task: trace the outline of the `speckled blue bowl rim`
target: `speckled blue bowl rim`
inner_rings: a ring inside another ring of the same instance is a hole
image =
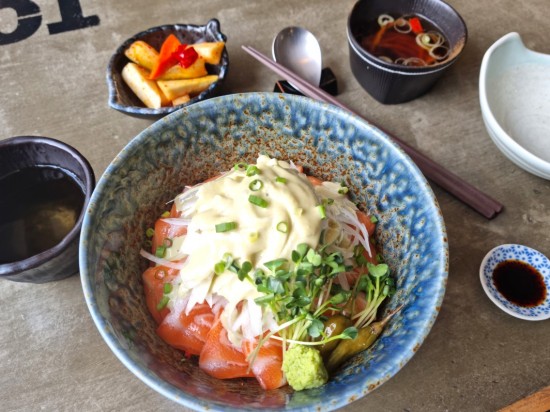
[[[491,249],[484,258],[480,266],[480,279],[482,287],[489,298],[495,305],[508,314],[520,319],[534,321],[544,320],[550,318],[550,293],[547,293],[546,300],[536,307],[525,308],[514,304],[506,299],[496,288],[492,279],[492,273],[497,264],[505,260],[514,259],[527,263],[536,269],[543,277],[548,292],[550,292],[550,261],[547,256],[537,250],[524,245],[514,244],[504,244]]]
[[[444,297],[448,275],[448,248],[446,228],[435,196],[427,181],[415,164],[387,135],[361,118],[335,106],[296,95],[283,95],[265,92],[266,93],[242,93],[217,97],[196,103],[185,109],[192,110],[205,111],[218,105],[231,104],[232,99],[263,98],[267,99],[275,97],[281,101],[307,99],[309,104],[315,105],[318,109],[343,118],[348,122],[363,130],[368,129],[372,135],[394,149],[394,155],[411,166],[410,171],[413,178],[423,183],[421,190],[432,200],[430,204],[431,216],[435,218],[434,223],[438,230],[438,244],[442,252],[438,264],[439,270],[436,276],[430,279],[430,292],[435,292],[422,300],[422,311],[414,310],[415,323],[418,327],[413,331],[409,331],[406,350],[392,354],[392,364],[385,364],[375,372],[378,378],[376,386],[367,388],[363,385],[356,384],[349,387],[340,383],[339,388],[332,397],[323,396],[313,405],[286,405],[282,408],[260,408],[266,411],[284,411],[311,412],[331,411],[345,406],[377,388],[396,374],[412,358],[427,336],[436,319]],[[150,133],[156,133],[161,131],[165,122],[177,118],[184,109],[180,109],[159,120],[144,130],[128,143],[109,165],[100,179],[90,201],[83,224],[79,254],[82,286],[86,303],[93,319],[102,337],[119,360],[136,376],[154,390],[177,403],[194,410],[227,411],[236,411],[233,407],[210,403],[184,392],[163,380],[146,368],[136,365],[124,346],[117,340],[110,323],[101,314],[93,294],[93,284],[87,263],[85,243],[94,229],[91,223],[94,207],[101,197],[110,174],[115,174],[125,163],[125,159],[131,157]],[[238,410],[258,410],[258,408],[243,408]]]

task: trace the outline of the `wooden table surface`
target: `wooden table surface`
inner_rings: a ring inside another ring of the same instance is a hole
[[[308,28],[320,41],[325,65],[331,68],[338,78],[339,99],[505,204],[505,211],[494,220],[487,220],[433,184],[446,223],[450,252],[450,271],[445,299],[434,327],[411,361],[395,376],[372,393],[346,407],[346,411],[496,411],[550,385],[550,321],[530,322],[517,319],[502,312],[485,296],[479,281],[479,266],[484,255],[497,244],[520,243],[550,255],[550,182],[519,169],[498,151],[484,128],[479,108],[478,79],[483,52],[497,39],[513,30],[521,34],[528,48],[550,54],[550,3],[546,0],[450,1],[467,23],[470,37],[463,56],[428,94],[409,103],[387,106],[378,103],[362,90],[349,69],[345,20],[355,1],[303,0],[261,0],[253,2],[230,0],[181,1],[109,0],[0,0],[0,139],[21,135],[38,135],[56,138],[73,145],[89,159],[98,178],[117,153],[152,121],[130,117],[108,108],[105,74],[109,57],[123,40],[146,28],[169,23],[205,24],[210,18],[218,18],[227,37],[231,68],[221,93],[271,91],[277,77],[240,49],[246,43],[269,55],[273,36],[285,26],[298,25]],[[98,333],[85,304],[78,275],[62,281],[39,285],[0,281],[0,409],[10,411],[175,411],[184,409],[156,393],[131,374],[111,352]]]

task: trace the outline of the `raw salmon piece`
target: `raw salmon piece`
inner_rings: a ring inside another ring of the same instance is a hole
[[[254,374],[249,370],[249,365],[243,352],[238,348],[234,347],[228,338],[227,333],[220,321],[217,321],[208,335],[207,340],[200,355],[199,362],[199,367],[211,376],[220,379],[228,379],[242,377],[254,377]]]
[[[260,347],[256,357],[251,364],[251,369],[262,388],[266,390],[275,389],[286,385],[286,379],[282,370],[283,355],[282,344],[279,340],[269,339]],[[243,341],[243,351],[247,357],[252,353],[258,344],[258,340],[252,341]]]
[[[187,232],[187,226],[177,225],[172,224],[167,222],[162,219],[159,219],[155,222],[154,233],[152,240],[152,253],[154,254],[158,246],[163,245],[166,238],[167,239],[173,239],[173,238],[185,235]],[[173,218],[172,214],[169,218]]]
[[[204,347],[208,335],[215,321],[215,317],[210,307],[207,303],[202,303],[194,306],[187,316],[183,307],[165,317],[157,329],[157,333],[166,343],[191,355],[199,355]]]
[[[142,275],[144,287],[144,292],[148,309],[151,314],[157,323],[157,324],[161,323],[170,310],[166,307],[160,310],[157,309],[157,306],[163,297],[164,293],[164,284],[172,282],[177,275],[179,271],[177,270],[161,266],[155,266],[147,269]]]

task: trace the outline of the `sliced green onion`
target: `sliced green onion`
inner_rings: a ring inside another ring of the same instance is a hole
[[[172,246],[173,244],[173,240],[170,238],[165,238],[163,241],[163,246],[165,246],[167,248]]]
[[[162,218],[166,218],[170,216],[170,212],[168,211],[164,211],[166,212],[163,212],[161,216]]]
[[[160,258],[164,258],[166,254],[166,247],[162,245],[158,245],[155,251],[155,256]]]
[[[393,23],[394,22],[394,18],[391,16],[387,14],[382,14],[378,17],[377,21],[380,26],[381,27],[382,27],[389,23]]]
[[[153,237],[155,232],[153,228],[148,228],[146,231],[146,236],[147,238],[151,238]]]
[[[282,233],[287,233],[288,231],[289,226],[287,222],[283,221],[282,221],[278,223],[276,227],[277,230]]]
[[[259,237],[259,236],[258,232],[250,232],[248,238],[250,243],[253,243],[257,241]]]
[[[260,169],[255,165],[248,165],[246,169],[246,175],[249,176],[253,176],[259,174],[260,174]]]
[[[250,195],[248,199],[250,203],[263,208],[267,208],[268,204],[267,200],[264,199],[258,196],[252,195]]]
[[[378,218],[376,216],[372,215],[371,217],[370,215],[370,220],[372,223],[376,223],[378,222]]]
[[[263,188],[263,183],[261,180],[257,179],[255,180],[253,180],[249,185],[249,189],[252,191],[257,191]]]
[[[157,305],[156,308],[159,311],[165,308],[167,305],[170,299],[169,300],[168,296],[163,296],[162,298]]]
[[[342,184],[340,189],[338,191],[339,194],[344,195],[348,193],[349,189],[348,187]]]
[[[216,224],[215,227],[216,233],[221,233],[229,231],[236,229],[237,225],[237,223],[235,222],[223,222],[225,223]]]
[[[225,270],[226,266],[225,262],[221,261],[221,262],[216,263],[214,267],[214,271],[216,275],[221,275]]]
[[[318,205],[316,208],[318,211],[320,215],[321,219],[326,219],[326,209],[324,205]]]
[[[249,165],[243,162],[241,162],[234,165],[234,170],[239,171],[245,171],[247,168],[248,166]]]
[[[278,177],[280,176],[276,177],[276,182],[279,183],[283,183],[283,184],[287,183],[287,179],[283,177]]]
[[[412,29],[410,24],[409,21],[401,17],[394,21],[394,26],[393,26],[396,31],[402,33],[407,33],[411,32]]]
[[[164,294],[167,294],[171,293],[173,289],[173,285],[170,283],[165,283],[163,287],[163,290]]]

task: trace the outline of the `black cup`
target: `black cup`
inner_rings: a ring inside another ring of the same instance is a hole
[[[440,0],[360,0],[354,6],[348,18],[347,30],[350,64],[352,72],[362,87],[374,98],[378,101],[385,104],[393,104],[407,102],[425,94],[457,59],[463,50],[467,39],[467,29],[465,23],[459,14],[450,5]],[[358,34],[365,31],[367,25],[377,24],[377,18],[382,14],[388,14],[393,16],[416,15],[426,19],[442,33],[449,43],[450,53],[448,58],[437,64],[420,67],[389,63],[376,57],[363,48],[357,38]]]
[[[20,282],[43,283],[65,278],[78,273],[78,250],[80,231],[87,204],[95,185],[95,177],[92,168],[87,160],[74,148],[60,141],[50,138],[30,136],[19,136],[0,141],[0,181],[6,181],[13,175],[27,170],[41,168],[47,173],[66,173],[74,182],[74,190],[80,190],[79,196],[83,195],[82,206],[76,222],[70,231],[56,244],[31,256],[20,259],[4,260],[0,263],[0,278]],[[0,193],[0,202],[8,202],[8,196],[15,196],[12,189],[3,189],[6,193]],[[3,238],[0,244],[9,241]],[[32,202],[32,192],[28,196]],[[33,186],[39,189],[40,184]]]

